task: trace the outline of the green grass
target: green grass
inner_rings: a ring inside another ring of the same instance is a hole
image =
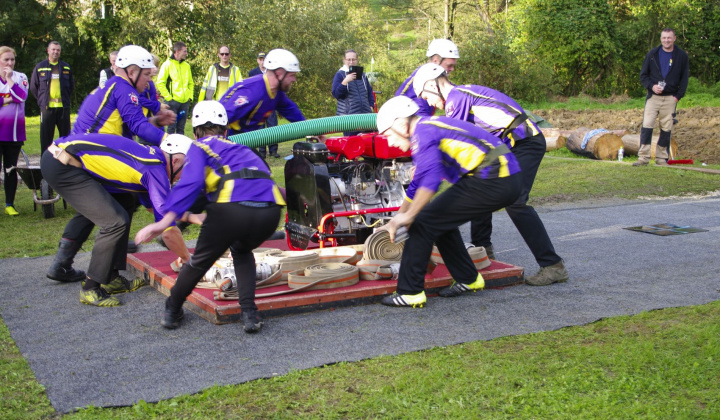
[[[644,108],[645,98],[632,98],[624,97],[606,98],[600,99],[582,95],[581,96],[568,98],[560,101],[537,103],[520,103],[523,107],[529,110],[550,109],[561,109],[574,111],[583,110],[617,110],[640,109]],[[683,109],[695,107],[720,107],[720,99],[708,93],[688,93],[678,104],[678,109]]]
[[[279,377],[232,386],[212,387],[196,395],[186,395],[155,404],[141,402],[131,407],[112,409],[91,408],[66,417],[85,418],[274,418],[306,417],[319,418],[619,418],[720,418],[720,365],[717,350],[720,346],[720,301],[705,305],[648,312],[555,331],[471,343],[293,372]],[[714,192],[720,179],[715,175],[650,166],[640,168],[579,158],[565,151],[552,151],[543,162],[531,197],[533,205],[608,197],[671,196]],[[19,419],[56,417],[40,385],[0,319],[0,418]],[[23,186],[18,197],[19,218],[0,217],[0,231],[11,233],[4,235],[0,258],[54,254],[61,231],[72,212],[56,205],[57,218],[45,220],[39,212],[33,212],[29,189]],[[148,212],[137,212],[133,233],[153,219]],[[281,185],[283,161],[271,159],[270,164]],[[281,155],[290,154],[292,142],[280,144]]]
[[[283,376],[231,386],[212,387],[196,395],[187,395],[154,404],[141,402],[131,407],[108,409],[90,408],[65,417],[81,419],[115,418],[444,418],[719,418],[720,404],[717,385],[720,375],[717,350],[720,346],[720,301],[705,305],[661,310],[603,320],[585,326],[564,328],[560,330],[470,343],[292,372]],[[0,330],[2,361],[15,357],[17,365],[0,371],[4,383],[9,384],[1,394],[0,410],[9,418],[43,418],[52,412],[32,374],[14,349],[3,326]]]

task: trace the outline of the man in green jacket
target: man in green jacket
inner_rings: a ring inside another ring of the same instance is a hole
[[[188,54],[186,44],[179,41],[173,44],[173,53],[162,65],[158,73],[156,87],[158,91],[168,105],[177,115],[177,119],[175,123],[167,126],[167,134],[177,133],[184,134],[185,124],[193,98],[194,86],[190,65],[185,60]]]
[[[218,56],[221,60],[211,65],[205,78],[198,98],[198,102],[205,100],[214,100],[219,101],[230,86],[243,80],[239,68],[230,62],[230,51],[228,46],[224,45],[218,49]]]

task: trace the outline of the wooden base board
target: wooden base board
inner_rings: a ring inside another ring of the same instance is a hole
[[[284,295],[256,299],[256,304],[264,316],[280,315],[376,302],[383,296],[394,292],[396,288],[396,281],[361,281],[355,285],[333,289],[303,291]],[[128,269],[165,295],[169,295],[170,289],[174,286],[177,276],[169,266],[176,257],[169,251],[128,254]],[[214,290],[196,288],[187,299],[186,308],[213,323],[221,324],[240,321],[241,310],[237,301],[215,301],[213,297]],[[493,260],[490,266],[480,271],[484,278],[488,288],[500,288],[522,283],[523,279],[523,268]],[[445,265],[438,265],[432,274],[428,274],[425,279],[426,291],[431,292],[451,284],[452,279]],[[285,241],[267,241],[262,247],[286,249]],[[262,288],[262,293],[269,293],[289,289],[286,285]]]

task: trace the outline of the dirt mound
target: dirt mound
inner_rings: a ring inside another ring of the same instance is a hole
[[[673,128],[673,137],[678,144],[679,150],[679,158],[688,158],[707,163],[716,164],[720,163],[720,108],[704,107],[706,108],[689,108],[679,110],[676,118],[680,122]],[[609,130],[622,129],[626,130],[631,134],[639,134],[642,122],[642,116],[643,110],[638,109],[632,110],[605,110],[583,111],[553,110],[538,110],[532,112],[546,119],[555,127],[565,130],[572,130],[580,127],[597,128],[604,128]],[[655,134],[659,133],[656,125]]]

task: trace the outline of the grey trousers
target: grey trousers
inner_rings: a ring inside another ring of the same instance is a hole
[[[57,160],[49,153],[44,153],[41,159],[41,168],[43,176],[54,190],[60,194],[78,213],[99,227],[99,231],[96,237],[87,274],[90,279],[102,284],[106,284],[110,282],[111,271],[116,260],[126,258],[127,240],[127,229],[130,223],[130,218],[127,212],[119,202],[110,195],[101,184],[94,179],[83,169],[63,164]],[[74,223],[72,218],[69,224]]]

